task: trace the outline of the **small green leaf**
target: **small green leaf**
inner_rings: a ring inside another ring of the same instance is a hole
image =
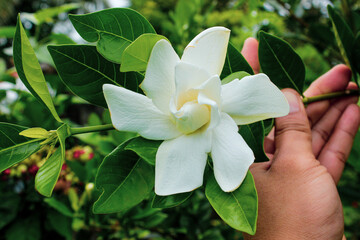
[[[229,75],[221,81],[222,85],[226,84],[236,79],[237,79],[241,80],[243,77],[250,76],[250,74],[244,71],[238,71],[240,72],[235,72]]]
[[[59,177],[61,170],[63,162],[61,152],[61,148],[58,148],[50,157],[40,168],[36,175],[35,180],[35,187],[38,192],[44,196],[49,197],[50,197]]]
[[[230,43],[228,45],[227,53],[224,66],[221,75],[221,79],[223,79],[229,75],[236,72],[243,71],[244,71],[250,74],[254,74],[253,70],[241,53]]]
[[[80,7],[80,4],[72,3],[68,4],[64,4],[60,6],[42,9],[33,14],[33,16],[35,19],[36,20],[35,23],[39,25],[46,22],[52,22],[54,17],[55,17],[62,13],[68,12],[74,9],[76,9]]]
[[[148,197],[154,186],[154,168],[136,155],[135,153],[124,149],[127,143],[125,143],[118,147],[105,158],[100,166],[97,174],[95,183],[97,188],[101,188],[103,192],[99,199],[94,203],[93,210],[95,214],[104,213],[123,212],[135,206]]]
[[[127,146],[125,148],[126,150],[130,150],[134,152],[148,163],[152,165],[155,165],[156,154],[159,147],[162,142],[162,141],[147,140],[147,139],[141,137],[137,137],[129,142]]]
[[[147,64],[154,46],[159,40],[163,39],[168,40],[164,36],[148,33],[150,34],[144,34],[139,37],[126,48],[123,53],[122,58],[122,62],[120,70],[123,72],[136,71],[141,72],[146,70]]]
[[[256,231],[256,226],[258,211],[258,201],[257,194],[254,181],[252,176],[249,171],[243,182],[239,188],[232,192],[223,192],[217,183],[215,179],[214,175],[211,175],[207,181],[205,189],[205,193],[210,203],[219,216],[228,224],[232,227],[238,230],[249,234],[254,235]]]
[[[45,129],[38,127],[34,127],[36,128],[31,128],[24,130],[18,134],[29,138],[47,138],[49,135],[49,131],[48,131]]]
[[[72,209],[76,212],[78,212],[80,208],[79,203],[79,198],[77,194],[77,193],[74,188],[70,188],[68,191],[68,194],[69,200],[71,204]]]
[[[99,54],[94,46],[80,45],[62,45],[60,46],[49,46],[48,49],[53,59],[61,79],[68,88],[75,94],[93,104],[107,108],[107,105],[103,93],[102,86],[107,83],[122,86],[136,92],[141,92],[139,85],[144,77],[137,73],[132,72],[126,73],[122,73],[119,71],[120,65],[108,61]]]
[[[261,120],[260,122],[256,122],[251,124],[245,125],[241,125],[239,131],[239,133],[244,139],[251,149],[252,149],[255,156],[255,162],[264,162],[269,160],[266,155],[264,151],[264,147],[263,147],[265,135],[264,132],[265,131],[264,124]]]
[[[70,15],[69,17],[78,33],[86,40],[90,42],[97,42],[97,50],[107,59],[116,63],[121,63],[122,56],[123,52],[128,45],[143,33],[155,33],[155,31],[151,24],[140,14],[132,9],[120,8],[112,8],[88,14],[80,15]]]
[[[22,81],[27,88],[32,94],[36,98],[43,104],[47,107],[53,116],[58,122],[62,122],[57,113],[55,108],[50,94],[43,74],[39,63],[34,51],[28,39],[25,31],[21,23],[19,14],[14,40],[13,46],[14,58],[14,62],[19,76]]]
[[[44,201],[46,203],[51,207],[58,211],[60,213],[64,215],[65,216],[69,217],[73,217],[73,212],[62,202],[53,197],[49,198],[45,198]]]
[[[181,204],[187,200],[188,199],[189,199],[192,194],[192,192],[185,192],[187,193],[182,193],[173,195],[165,196],[161,196],[155,195],[152,202],[152,207],[155,208],[169,208],[177,206]]]
[[[296,90],[299,94],[302,94],[305,77],[305,67],[303,62],[299,56],[289,44],[279,38],[264,32],[259,32],[259,57],[260,65],[264,73],[268,75],[271,80],[275,85],[281,89],[284,88],[292,88]]]
[[[331,5],[328,5],[327,8],[332,24],[335,36],[336,41],[338,45],[342,56],[346,64],[351,67],[351,68],[354,73],[355,67],[353,60],[352,54],[354,50],[355,37],[347,23],[344,20],[333,8]],[[355,81],[356,83],[357,81],[357,75],[353,74]]]

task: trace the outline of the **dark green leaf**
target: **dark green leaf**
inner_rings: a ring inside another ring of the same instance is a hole
[[[259,37],[259,57],[260,65],[264,73],[268,75],[271,80],[275,85],[281,89],[284,88],[292,88],[296,90],[299,94],[302,94],[305,77],[305,67],[303,62],[299,56],[289,44],[281,39],[264,32],[260,32]]]
[[[127,146],[125,148],[126,150],[130,150],[136,153],[136,154],[142,158],[147,162],[152,165],[155,165],[156,154],[159,147],[162,142],[162,141],[147,140],[147,139],[141,137],[137,137],[129,142]]]
[[[330,19],[331,19],[334,32],[336,41],[339,47],[341,53],[346,64],[351,67],[351,68],[354,73],[355,68],[352,56],[354,49],[355,38],[349,26],[348,25],[340,15],[335,11],[331,5],[327,5],[329,6],[327,7]],[[354,78],[357,83],[357,75],[353,74]]]
[[[69,217],[73,217],[73,212],[62,202],[53,197],[49,198],[45,198],[44,201],[46,203],[51,207],[53,208],[63,215]]]
[[[158,41],[162,39],[166,39],[165,37],[160,35],[154,34],[144,34],[139,37],[126,48],[123,53],[122,58],[120,71],[124,72],[135,71],[141,72],[146,70],[148,61],[150,57],[152,50],[154,46]]]
[[[47,219],[50,224],[55,231],[62,236],[65,237],[66,240],[71,240],[72,238],[72,227],[71,229],[72,218],[67,217],[55,211],[48,211],[47,214]]]
[[[5,235],[7,240],[40,240],[41,238],[41,231],[39,218],[38,218],[34,216],[24,219],[25,218],[20,218],[7,230]]]
[[[227,53],[224,66],[221,75],[221,79],[223,79],[229,75],[236,72],[244,71],[250,74],[254,74],[253,70],[251,67],[239,51],[230,43],[228,45]]]
[[[154,185],[154,168],[139,157],[132,151],[124,150],[125,143],[118,147],[105,158],[99,168],[96,178],[96,187],[102,189],[103,193],[95,203],[93,209],[94,213],[104,213],[123,212],[138,204],[146,198],[152,190]]]
[[[0,217],[1,215],[0,222],[0,230],[5,226],[15,219],[18,212],[19,205],[20,201],[21,200],[19,195],[15,193],[11,192],[2,192],[0,196],[0,203],[1,201],[0,208]]]
[[[120,73],[118,64],[112,63],[103,58],[96,50],[95,46],[79,45],[63,45],[59,46],[49,46],[48,49],[53,59],[59,74],[62,80],[73,93],[93,104],[98,105],[103,107],[107,107],[103,94],[102,86],[107,83],[125,87],[133,91],[139,92],[140,91],[139,85],[143,78],[140,74],[132,72],[126,73]]]
[[[23,136],[20,136],[19,133],[28,128],[21,126],[13,124],[0,122],[0,150],[7,148],[14,145],[28,141],[29,139]]]
[[[35,97],[43,104],[47,107],[55,119],[59,122],[62,122],[56,111],[43,74],[39,63],[34,51],[29,41],[21,23],[19,14],[13,45],[14,61],[18,75],[24,84],[31,93]]]
[[[356,69],[359,74],[360,74],[360,31],[357,35],[354,46],[354,52],[353,59],[355,66]]]
[[[256,226],[258,211],[258,201],[257,194],[253,178],[249,171],[240,187],[234,191],[229,193],[223,192],[217,183],[213,174],[208,180],[206,184],[205,191],[206,196],[214,209],[223,220],[232,227],[240,231],[245,232],[251,235],[254,235],[256,231]]]
[[[185,192],[187,193],[182,193],[173,195],[165,196],[161,196],[155,195],[153,199],[152,206],[154,208],[169,208],[177,206],[181,204],[187,200],[192,194],[192,192]]]
[[[143,33],[155,33],[154,29],[148,21],[141,15],[137,12],[131,9],[119,8],[112,8],[88,14],[80,15],[70,15],[69,17],[78,33],[86,40],[90,42],[97,42],[97,49],[103,56],[109,60],[117,63],[121,63],[122,53],[128,45]]]
[[[267,161],[269,160],[265,154],[263,146],[265,134],[264,133],[265,130],[264,125],[262,121],[258,122],[256,122],[251,124],[245,125],[241,125],[239,131],[240,134],[244,139],[249,146],[253,151],[255,156],[255,162],[262,162]]]

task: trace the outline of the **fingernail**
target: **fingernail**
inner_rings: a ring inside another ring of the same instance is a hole
[[[290,108],[290,113],[298,112],[300,108],[300,98],[296,95],[293,93],[289,91],[285,91],[283,92],[289,104]]]

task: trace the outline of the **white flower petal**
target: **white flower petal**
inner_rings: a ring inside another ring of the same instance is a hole
[[[281,117],[287,115],[289,112],[289,105],[284,95],[270,80],[266,74],[256,74],[258,75],[248,76],[240,80],[236,79],[229,83],[222,86],[222,111],[228,113],[235,121],[238,125],[247,124],[269,118]]]
[[[152,99],[154,103],[159,109],[165,113],[169,113],[169,104],[171,96],[175,93],[175,66],[180,60],[178,56],[174,50],[169,42],[165,40],[159,40],[155,45],[152,51],[148,64],[146,72],[145,78],[140,87],[150,99]]]
[[[148,97],[131,91],[124,88],[109,84],[105,84],[103,87],[104,95],[110,111],[112,123],[117,130],[124,131],[136,132],[145,138],[155,140],[160,140],[171,139],[180,136],[181,134],[176,128],[175,124],[171,121],[171,117],[165,114],[158,109]]]
[[[155,175],[155,193],[158,195],[169,195],[191,191],[201,186],[203,182],[203,176],[207,158],[207,154],[210,150],[211,144],[210,132],[204,132],[202,133],[197,133],[188,135],[184,135],[172,140],[164,141],[160,146],[156,154]]]
[[[254,156],[252,151],[238,132],[238,128],[236,124],[230,116],[222,112],[220,124],[213,130],[211,155],[213,160],[214,172],[216,180],[223,191],[228,192],[236,190],[241,184],[245,177],[250,165],[254,162]]]
[[[186,102],[196,100],[195,96],[196,92],[190,90],[202,84],[211,77],[210,76],[209,73],[203,69],[188,63],[183,62],[179,62],[175,68],[175,75],[176,97],[175,95],[177,110]]]
[[[230,34],[230,30],[226,28],[222,27],[212,27],[202,32],[193,39],[188,45],[185,49],[182,57],[181,61],[187,62],[200,67],[208,71],[210,75],[220,75],[224,64],[226,55],[229,38]]]

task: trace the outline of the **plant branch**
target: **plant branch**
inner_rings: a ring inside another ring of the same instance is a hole
[[[309,104],[311,103],[334,98],[341,97],[358,96],[360,95],[360,91],[358,90],[346,90],[344,91],[334,92],[316,96],[312,97],[307,97],[303,98],[303,103],[305,104]]]
[[[101,125],[85,127],[76,128],[72,128],[70,129],[71,135],[81,134],[85,133],[96,132],[109,130],[113,130],[115,129],[112,124],[108,124],[104,125]]]

